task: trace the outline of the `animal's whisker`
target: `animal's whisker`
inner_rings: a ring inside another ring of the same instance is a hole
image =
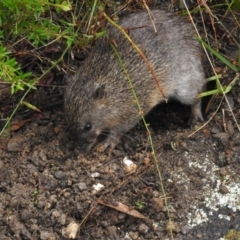
[[[115,133],[113,134],[121,137],[125,137],[133,141],[134,141],[136,140],[127,133],[123,133],[116,131],[112,131],[112,133]],[[111,134],[110,136],[109,133],[106,133],[102,132],[101,135],[108,136],[109,135],[112,139],[117,140],[119,139],[115,137],[114,138]]]

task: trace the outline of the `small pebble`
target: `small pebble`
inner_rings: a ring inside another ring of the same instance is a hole
[[[149,229],[149,228],[146,224],[142,223],[141,223],[138,228],[138,231],[145,234],[148,233]]]
[[[211,129],[211,131],[213,134],[217,134],[221,132],[220,131],[218,127],[217,126],[213,126]]]
[[[46,231],[40,231],[40,239],[43,240],[56,240],[57,239],[55,235],[54,234],[54,233]]]
[[[118,219],[121,220],[125,219],[126,218],[126,214],[122,213],[118,214]]]
[[[229,193],[229,192],[228,188],[224,185],[220,185],[219,190],[220,193],[225,194]]]
[[[201,233],[199,233],[195,236],[199,239],[202,239],[203,234]]]
[[[222,177],[226,176],[228,173],[225,167],[221,167],[223,168],[220,168],[219,173]]]
[[[63,196],[68,199],[69,198],[71,197],[71,193],[69,192],[65,192],[64,191]]]
[[[137,240],[139,236],[139,233],[137,232],[129,232],[129,236],[130,236],[132,240]]]
[[[31,174],[32,174],[39,171],[38,170],[33,164],[27,164],[27,168]]]
[[[93,178],[96,178],[100,176],[100,173],[99,172],[95,172],[91,174],[92,179]]]
[[[183,234],[187,234],[190,230],[190,228],[186,225],[185,225],[181,227],[181,231]]]
[[[42,174],[39,186],[41,190],[47,190],[51,191],[55,190],[57,186],[57,182],[55,178],[51,175]]]
[[[150,158],[146,157],[143,159],[143,163],[148,166],[150,163],[151,162]]]
[[[65,177],[65,173],[62,171],[56,171],[55,173],[54,171],[54,176],[58,179],[63,179]]]
[[[7,150],[11,152],[17,152],[21,150],[22,149],[23,141],[23,137],[19,135],[17,136],[15,136],[11,138],[8,142],[7,146]]]
[[[76,184],[75,184],[78,188],[80,191],[86,190],[87,188],[87,186],[85,182],[80,182]]]
[[[107,229],[108,233],[110,237],[116,237],[117,227],[115,226],[108,226]]]
[[[59,222],[63,225],[67,224],[66,223],[66,221],[67,217],[66,214],[62,213],[59,218]]]
[[[176,223],[172,221],[168,221],[166,225],[166,228],[167,232],[171,233],[172,232],[179,232],[180,231]]]
[[[154,197],[151,199],[153,208],[158,212],[163,210],[165,209],[164,204],[164,199],[161,197]]]
[[[222,143],[223,145],[227,144],[229,137],[230,136],[226,133],[225,132],[221,132],[221,133],[214,134],[213,137],[219,139]]]
[[[109,225],[108,221],[102,221],[101,224],[101,226],[105,227],[105,228],[109,226]]]
[[[58,218],[60,216],[60,212],[56,210],[53,210],[52,215],[54,218]]]

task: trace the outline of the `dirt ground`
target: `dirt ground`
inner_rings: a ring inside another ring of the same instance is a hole
[[[68,139],[62,106],[45,112],[42,117],[27,123],[18,131],[1,138],[0,183],[0,239],[64,239],[71,236],[75,230],[69,230],[69,223],[76,223],[79,230],[75,239],[170,239],[166,230],[168,217],[155,167],[150,154],[150,150],[143,124],[139,123],[128,135],[124,137],[110,159],[104,154],[93,152],[90,156],[84,157],[78,150],[75,143]],[[174,226],[172,227],[174,239],[207,239],[216,240],[221,239],[228,234],[230,230],[240,231],[240,135],[224,101],[220,108],[225,111],[219,111],[207,125],[191,137],[187,136],[193,132],[187,127],[187,120],[190,113],[189,108],[177,103],[163,104],[156,108],[148,115],[147,120],[152,127],[154,143],[162,175],[162,180],[166,193],[170,215]],[[228,97],[238,122],[240,118],[240,110],[239,85]],[[129,174],[127,173],[123,163],[125,157],[133,161],[136,166],[136,172]],[[121,203],[129,207],[129,211],[123,212],[113,208],[117,203]],[[142,219],[129,214],[133,208],[149,220]],[[99,199],[103,201],[104,205],[97,203]],[[239,235],[230,239],[239,239]],[[99,184],[100,188],[95,188]]]
[[[62,101],[56,105],[52,106],[54,99],[50,98],[42,113],[35,114],[29,109],[24,110],[25,119],[21,116],[16,116],[13,123],[17,125],[24,121],[23,126],[9,134],[7,130],[0,139],[0,240],[39,239],[43,240],[72,239],[136,240],[151,239],[171,239],[170,228],[174,240],[231,240],[240,240],[240,133],[224,98],[216,114],[214,113],[221,101],[220,95],[212,103],[203,123],[198,123],[198,127],[207,125],[189,137],[194,131],[190,130],[187,123],[190,116],[190,108],[175,102],[160,105],[147,116],[147,121],[150,125],[163,185],[165,190],[168,207],[165,206],[164,197],[154,162],[151,156],[150,146],[142,121],[124,137],[109,159],[107,154],[94,151],[88,156],[83,156],[76,143],[69,138],[64,116]],[[239,81],[227,97],[237,122],[240,123],[240,86]],[[130,174],[123,160],[127,158],[132,161],[135,170]],[[207,106],[209,100],[204,100],[203,111]],[[62,100],[61,90],[58,98]]]

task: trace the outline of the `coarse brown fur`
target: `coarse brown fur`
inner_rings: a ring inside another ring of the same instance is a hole
[[[89,150],[96,145],[98,137],[103,133],[109,133],[104,143],[104,148],[110,146],[111,150],[118,144],[120,137],[137,124],[141,117],[132,93],[130,86],[118,59],[111,46],[111,42],[115,42],[117,50],[133,83],[134,88],[142,110],[146,114],[155,106],[166,98],[174,98],[183,103],[192,106],[192,121],[193,125],[198,119],[202,120],[201,107],[201,103],[197,96],[202,90],[205,84],[204,72],[201,61],[201,48],[199,43],[196,39],[194,30],[191,24],[181,17],[174,14],[158,10],[153,10],[152,13],[154,17],[153,22],[157,30],[155,34],[152,23],[147,12],[138,12],[127,15],[119,21],[119,25],[124,29],[128,29],[127,33],[142,51],[148,60],[161,87],[165,96],[162,95],[157,85],[144,60],[121,32],[112,26],[107,29],[108,37],[99,39],[84,63],[70,80],[65,93],[65,112],[67,121],[72,133],[76,134],[84,148]]]

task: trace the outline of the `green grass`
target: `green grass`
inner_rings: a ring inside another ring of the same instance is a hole
[[[96,16],[97,8],[100,3],[96,0],[92,2],[86,1],[73,5],[72,1],[60,1],[42,0],[38,1],[26,0],[20,0],[10,1],[0,0],[0,63],[0,75],[1,81],[5,82],[11,85],[11,94],[15,93],[20,90],[25,90],[29,88],[34,89],[39,80],[48,70],[43,69],[39,73],[29,71],[27,66],[21,66],[21,59],[25,56],[33,56],[50,67],[54,67],[63,60],[65,56],[61,55],[59,59],[51,59],[41,56],[41,51],[50,46],[61,46],[62,52],[67,53],[73,48],[82,48],[95,38],[94,33],[97,37],[101,37],[101,32],[99,32],[91,25],[93,21],[97,22]],[[25,44],[24,52],[20,47]],[[90,12],[85,10],[90,8]],[[86,20],[88,23],[86,28]]]

